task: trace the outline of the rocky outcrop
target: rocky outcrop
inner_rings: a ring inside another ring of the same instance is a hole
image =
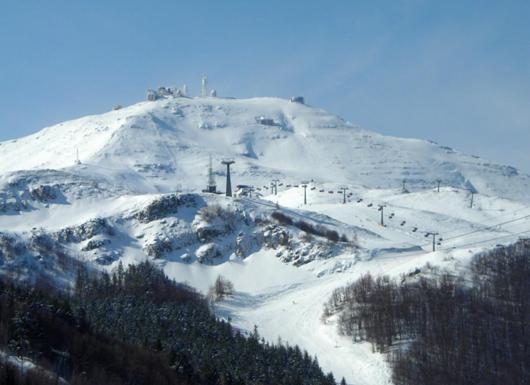
[[[97,235],[105,235],[110,236],[114,235],[114,230],[107,220],[102,218],[96,218],[78,226],[68,227],[52,234],[52,237],[57,241],[63,243],[71,243],[73,242],[78,243],[89,239]]]
[[[197,259],[200,263],[207,264],[212,264],[216,258],[223,256],[217,245],[213,243],[209,243],[204,245],[203,245],[197,249],[196,254]]]
[[[91,251],[93,250],[102,248],[102,247],[111,243],[111,240],[107,239],[98,239],[94,240],[89,240],[86,245],[82,248],[82,251]]]
[[[240,217],[239,212],[217,205],[211,205],[203,208],[199,211],[192,224],[193,227],[199,239],[203,242],[209,241],[215,237],[226,234],[234,230]]]
[[[164,218],[172,214],[176,213],[181,206],[191,207],[195,207],[196,203],[194,195],[188,194],[169,194],[171,195],[166,195],[154,200],[147,206],[134,216],[136,219],[142,223],[147,223]]]
[[[49,202],[56,199],[57,195],[56,188],[49,185],[39,185],[39,186],[30,190],[30,194],[31,198],[37,201],[45,203]]]
[[[163,257],[167,253],[173,251],[173,246],[171,240],[165,239],[156,238],[150,243],[146,245],[144,249],[147,255],[155,258],[159,258]]]
[[[288,246],[290,237],[288,231],[281,227],[276,225],[269,225],[264,228],[263,234],[263,240],[266,247],[274,249],[277,249],[282,246]]]

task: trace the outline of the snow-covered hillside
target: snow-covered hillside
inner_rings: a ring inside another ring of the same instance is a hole
[[[169,97],[52,126],[27,137],[0,143],[0,273],[23,279],[54,278],[59,285],[70,285],[80,263],[100,270],[112,270],[120,263],[134,263],[148,258],[157,262],[169,276],[205,292],[220,273],[235,283],[236,295],[216,306],[217,313],[242,329],[251,330],[255,324],[266,339],[297,344],[318,356],[320,365],[352,384],[389,384],[391,375],[382,356],[372,353],[368,344],[353,344],[348,338],[338,335],[333,319],[321,320],[322,306],[332,291],[367,272],[387,274],[427,274],[436,267],[463,271],[472,253],[530,235],[530,178],[511,167],[498,165],[422,140],[393,138],[366,131],[318,108],[275,98],[234,99]],[[207,166],[211,155],[219,191],[225,190],[224,169],[220,162],[227,157],[235,160],[231,183],[255,186],[253,197],[231,197],[201,192],[207,184]],[[272,179],[279,179],[277,195],[270,188]],[[301,181],[307,181],[306,205]]]
[[[1,174],[23,170],[53,169],[67,171],[80,175],[99,176],[134,192],[171,192],[179,186],[192,190],[205,187],[208,156],[212,155],[218,174],[225,173],[219,162],[225,157],[237,160],[233,169],[235,183],[258,185],[269,183],[271,178],[280,177],[296,182],[307,180],[362,185],[372,188],[396,188],[405,180],[409,189],[432,187],[438,179],[446,186],[475,190],[484,194],[529,201],[530,178],[511,167],[494,164],[477,157],[463,155],[449,148],[422,140],[387,137],[359,128],[324,110],[275,98],[232,99],[171,97],[150,102],[145,102],[100,115],[87,117],[46,128],[32,135],[0,144],[0,170]],[[82,164],[76,166],[76,150]]]

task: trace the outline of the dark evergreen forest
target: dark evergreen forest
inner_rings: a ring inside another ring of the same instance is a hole
[[[331,374],[324,374],[315,359],[297,347],[270,344],[261,339],[257,330],[246,336],[212,315],[205,299],[190,288],[170,280],[155,266],[147,262],[126,269],[120,268],[113,274],[95,278],[79,270],[75,292],[66,294],[48,289],[44,290],[18,286],[4,280],[0,282],[0,351],[14,356],[27,357],[41,369],[21,371],[16,364],[0,358],[0,383],[5,385],[56,384],[62,379],[73,385],[96,384],[116,385],[123,384],[145,385],[150,384],[293,384],[336,384]]]

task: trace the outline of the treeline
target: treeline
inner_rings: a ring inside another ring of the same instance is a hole
[[[339,329],[341,333],[352,336],[354,341],[370,341],[375,351],[386,352],[393,371],[393,383],[401,385],[437,385],[454,384],[515,385],[530,383],[530,240],[521,240],[512,246],[498,249],[473,257],[469,274],[464,277],[456,277],[443,272],[431,278],[395,279],[366,275],[349,286],[336,290],[325,307],[324,316],[339,312]]]
[[[0,280],[0,351],[12,356],[27,357],[47,375],[35,375],[34,369],[23,373],[0,356],[0,384],[41,384],[55,383],[61,378],[73,385],[98,384],[202,384],[206,385],[255,384],[335,384],[332,375],[325,375],[315,359],[299,348],[265,343],[256,330],[248,337],[242,335],[227,323],[217,319],[210,313],[206,300],[196,292],[167,278],[158,268],[147,262],[124,269],[120,266],[114,274],[94,278],[83,272],[79,272],[74,293],[68,295],[16,286]]]

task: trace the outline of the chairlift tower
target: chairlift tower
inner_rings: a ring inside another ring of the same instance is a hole
[[[426,237],[432,236],[432,251],[435,252],[436,250],[436,236],[440,235],[439,234],[438,232],[429,232],[425,234],[425,238]]]
[[[301,186],[304,190],[304,205],[308,204],[307,203],[307,189],[308,183],[307,181],[303,181],[301,185]]]
[[[385,205],[379,205],[378,212],[379,210],[381,214],[380,219],[380,225],[383,226],[384,226],[384,208],[387,206]]]
[[[221,162],[222,164],[226,165],[227,169],[226,178],[226,195],[227,197],[231,197],[232,195],[231,182],[230,170],[230,166],[235,163],[235,161],[230,159],[226,159]]]
[[[278,187],[279,179],[273,179],[272,182],[273,191],[274,195],[277,195],[278,191]]]
[[[408,190],[406,188],[406,181],[407,180],[403,179],[402,184],[402,193],[408,193]]]
[[[343,194],[343,204],[346,204],[346,190],[349,190],[349,188],[345,186],[341,187],[341,190]]]
[[[439,178],[437,181],[437,190],[438,194],[440,191],[440,187],[441,181]]]

